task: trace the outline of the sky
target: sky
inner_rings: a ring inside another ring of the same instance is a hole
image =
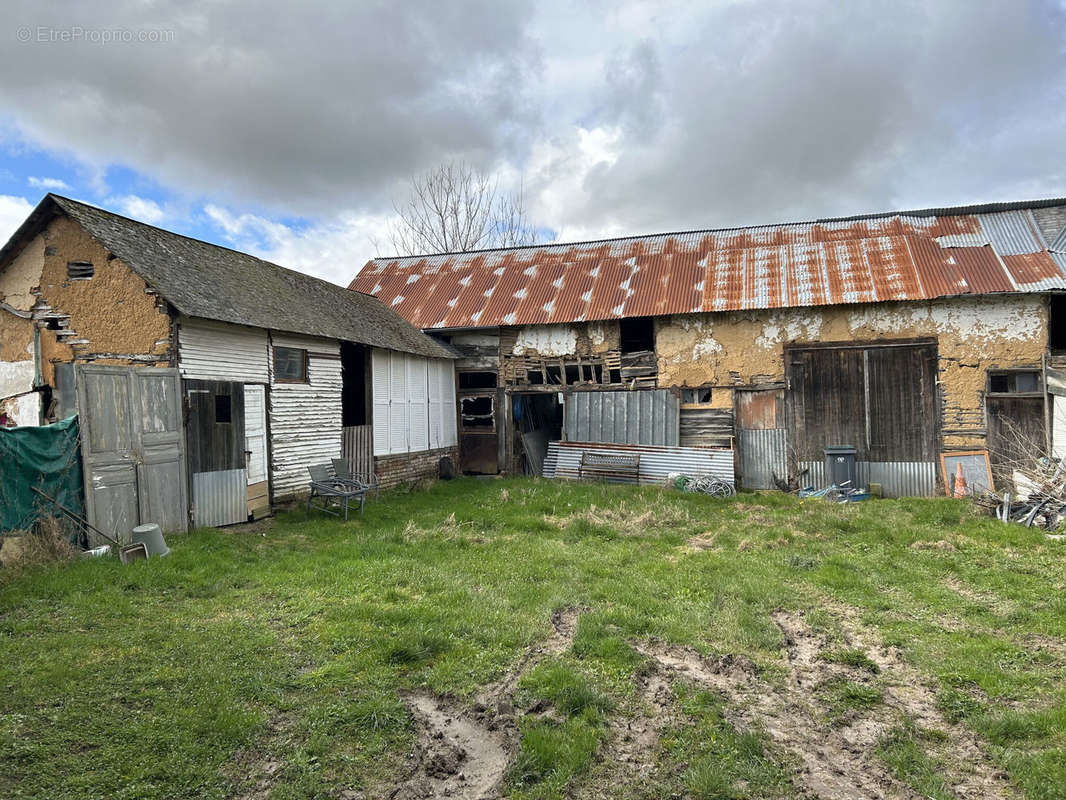
[[[837,0],[536,3],[501,0],[307,3],[165,0],[64,1],[7,0],[0,28],[0,241],[6,239],[47,191],[74,197],[161,227],[236,248],[344,285],[374,255],[389,255],[387,225],[412,176],[449,161],[463,160],[496,177],[504,190],[522,185],[530,221],[547,240],[570,241],[925,207],[1066,196],[1066,0]]]

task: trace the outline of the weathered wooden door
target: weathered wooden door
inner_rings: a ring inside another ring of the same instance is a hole
[[[198,527],[213,527],[246,521],[248,516],[248,474],[246,466],[246,436],[244,406],[244,389],[243,384],[225,381],[185,380],[188,437],[189,471],[192,488],[193,522]]]
[[[933,342],[918,341],[897,343],[835,344],[790,348],[785,352],[788,371],[787,413],[789,446],[797,470],[808,469],[810,481],[817,483],[827,445],[850,445],[856,447],[860,482],[881,484],[886,496],[925,495],[935,493],[939,429],[936,377],[937,349]]]
[[[82,431],[82,456],[84,467],[87,516],[93,525],[123,541],[129,541],[133,526],[156,521],[165,532],[188,530],[188,510],[183,422],[180,398],[180,377],[175,369],[78,365],[77,370],[77,399]]]

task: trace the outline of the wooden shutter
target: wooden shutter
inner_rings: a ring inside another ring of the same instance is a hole
[[[390,367],[390,355],[388,351],[376,349],[372,353],[373,449],[374,455],[387,455],[390,451],[390,404],[391,390]]]

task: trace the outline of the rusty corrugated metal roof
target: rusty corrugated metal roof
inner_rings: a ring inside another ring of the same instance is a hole
[[[928,299],[959,295],[1066,290],[1066,265],[1058,252],[1052,253],[1030,209],[1066,205],[1064,199],[957,209],[939,209],[775,225],[664,234],[578,243],[372,260],[352,282],[351,288],[377,297],[413,324],[426,330],[591,321],[624,317]],[[1055,239],[1066,242],[1066,230]]]

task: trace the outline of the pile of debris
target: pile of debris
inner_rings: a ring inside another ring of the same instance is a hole
[[[1000,493],[985,492],[974,494],[975,503],[1005,522],[1015,522],[1030,527],[1038,527],[1050,532],[1058,529],[1066,515],[1066,460],[1055,461],[1041,456],[1023,467],[1013,469],[1012,478],[1013,490]]]

